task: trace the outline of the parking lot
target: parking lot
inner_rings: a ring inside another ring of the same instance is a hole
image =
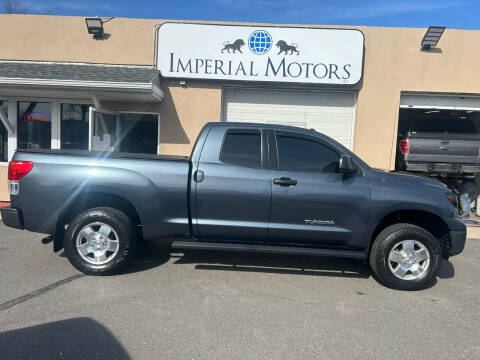
[[[51,358],[178,359],[248,359],[339,358],[444,359],[459,358],[480,359],[480,266],[480,240],[469,238],[464,253],[444,263],[436,286],[420,292],[403,292],[391,290],[378,284],[364,265],[352,260],[284,256],[231,254],[196,252],[169,254],[167,246],[143,245],[133,265],[122,274],[108,277],[85,277],[71,267],[62,252],[54,255],[51,244],[42,245],[42,235],[9,229],[0,224],[0,358],[5,359]]]

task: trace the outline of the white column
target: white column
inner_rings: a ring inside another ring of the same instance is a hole
[[[158,133],[157,150],[157,154],[160,154],[160,134],[161,134],[160,130],[161,120],[160,113],[158,113]]]
[[[8,158],[10,162],[17,147],[17,101],[8,100],[8,120],[11,126],[10,126],[13,131],[8,130]]]
[[[51,131],[51,149],[60,149],[61,147],[61,107],[59,102],[52,102],[52,108]]]

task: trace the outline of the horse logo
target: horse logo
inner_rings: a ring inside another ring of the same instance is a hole
[[[243,54],[241,50],[241,47],[245,45],[245,42],[241,39],[237,39],[232,43],[228,42],[224,42],[223,45],[224,46],[221,52],[224,53],[225,49],[229,54],[231,49],[232,49],[234,54],[238,49],[239,52]]]
[[[276,45],[279,49],[280,50],[278,54],[279,56],[282,52],[286,55],[292,55],[295,51],[296,55],[299,55],[299,51],[297,49],[298,45],[293,43],[289,45],[283,40],[279,40],[276,44]]]

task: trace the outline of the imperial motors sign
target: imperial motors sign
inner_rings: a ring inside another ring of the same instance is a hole
[[[157,66],[164,78],[172,78],[283,82],[354,85],[359,82],[362,77],[364,36],[359,30],[275,27],[259,26],[260,27],[174,23],[165,23],[158,28]]]

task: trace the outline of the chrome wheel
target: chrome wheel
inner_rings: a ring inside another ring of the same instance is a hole
[[[391,250],[388,258],[388,262],[390,270],[395,276],[403,280],[414,280],[419,279],[426,275],[430,264],[430,255],[428,249],[421,243],[415,240],[405,240],[396,244]]]
[[[119,239],[117,234],[111,226],[100,222],[96,222],[87,225],[81,229],[76,238],[76,248],[81,258],[91,264],[100,265],[107,263],[119,252]]]

